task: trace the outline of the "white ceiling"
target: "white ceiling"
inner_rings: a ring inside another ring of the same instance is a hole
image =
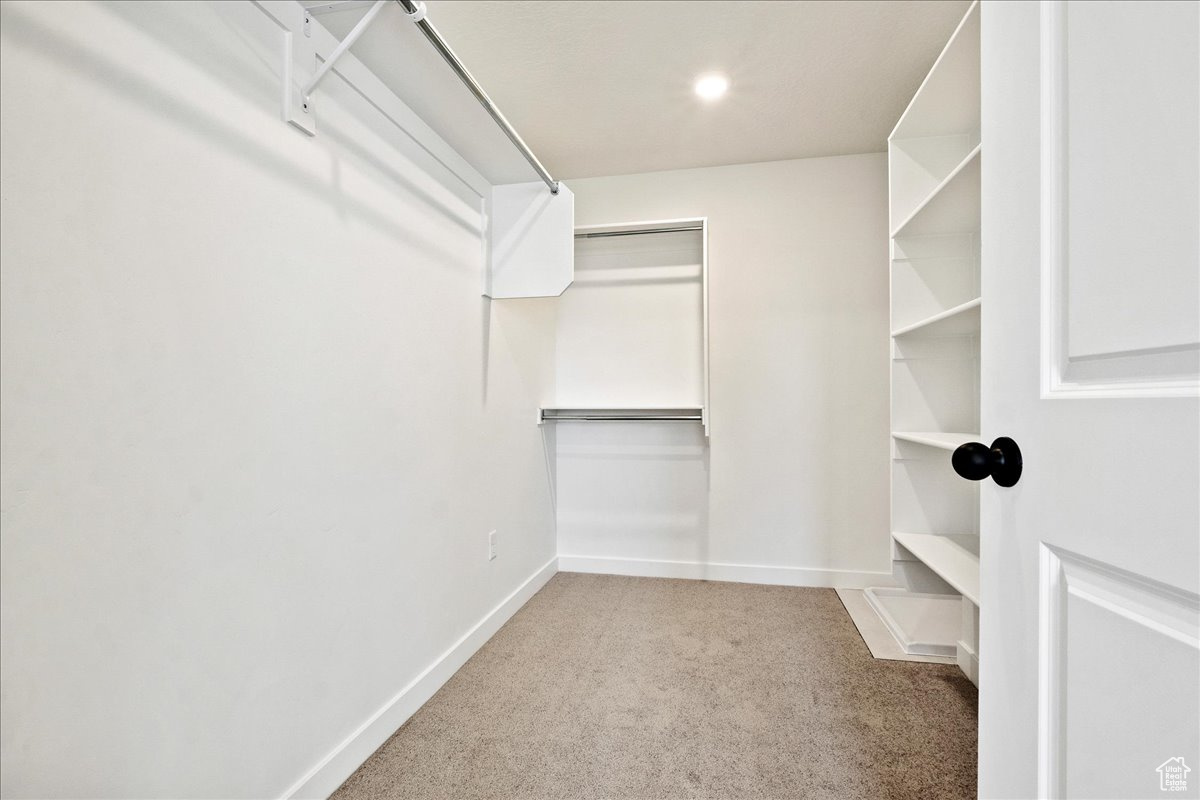
[[[555,178],[586,177],[885,150],[888,134],[968,6],[970,0],[780,0],[724,2],[685,0],[540,0],[427,0],[429,18]],[[732,86],[724,99],[708,105],[694,96],[691,86],[697,74],[718,71],[728,76]],[[395,58],[397,41],[380,32],[354,48],[369,64]],[[322,19],[340,36],[335,19],[353,12],[343,12]],[[392,24],[411,25],[398,13]]]

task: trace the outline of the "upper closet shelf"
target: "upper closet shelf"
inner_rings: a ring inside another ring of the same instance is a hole
[[[970,534],[945,535],[892,532],[893,539],[926,565],[976,606],[980,604],[979,551],[979,536]]]
[[[977,1],[967,12],[890,135],[889,140],[920,138],[958,133],[969,134],[978,132],[980,128],[980,13]]]
[[[969,232],[978,230],[980,225],[980,161],[981,145],[976,145],[950,174],[933,189],[930,193],[891,234],[895,238]]]
[[[498,185],[540,180],[551,193],[558,192],[558,184],[437,30],[423,4],[412,0],[376,0],[372,2],[304,2],[299,9],[293,1],[259,0],[278,20],[290,6],[300,26],[287,45],[291,58],[285,65],[285,87],[291,90],[283,108],[286,121],[311,134],[317,134],[327,87],[344,81],[377,105],[373,90],[380,88],[400,99],[408,113],[391,119],[402,128],[408,128],[410,114],[419,117],[459,158],[469,163],[489,185]],[[365,68],[374,80],[364,80],[360,73]],[[393,117],[392,108],[380,107],[386,116]],[[290,31],[293,20],[280,20]],[[457,173],[457,164],[447,165]]]
[[[893,339],[903,336],[941,337],[973,335],[978,335],[980,327],[980,318],[981,298],[976,298],[969,301],[914,323],[900,328],[892,332]]]
[[[980,435],[976,433],[942,432],[893,432],[892,437],[898,440],[919,444],[935,448],[953,451],[963,444],[980,439]]]
[[[496,298],[558,296],[573,280],[574,199],[569,189],[552,177],[434,27],[423,4],[410,0],[301,4],[288,0],[256,0],[256,5],[282,27],[282,119],[309,136],[317,136],[331,96],[350,88],[422,149],[415,162],[441,183],[451,192],[481,211],[486,241],[481,253],[484,296]]]

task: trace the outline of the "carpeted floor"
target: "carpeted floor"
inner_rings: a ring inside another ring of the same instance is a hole
[[[632,800],[667,798],[855,798],[957,800],[976,796],[976,690],[954,666],[873,660],[833,590],[559,573],[336,792],[336,800],[367,798],[628,798]]]

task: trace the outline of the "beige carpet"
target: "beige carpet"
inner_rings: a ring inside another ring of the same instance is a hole
[[[334,798],[632,798],[817,798],[960,799],[976,796],[976,690],[954,666],[873,660],[833,590],[560,573],[535,597],[339,789]]]

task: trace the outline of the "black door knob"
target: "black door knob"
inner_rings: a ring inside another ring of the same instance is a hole
[[[999,437],[993,441],[990,447],[978,442],[972,442],[961,445],[952,454],[952,465],[956,473],[966,479],[978,481],[991,476],[998,485],[1005,487],[1011,487],[1019,481],[1022,471],[1022,454],[1015,441],[1006,437]]]

